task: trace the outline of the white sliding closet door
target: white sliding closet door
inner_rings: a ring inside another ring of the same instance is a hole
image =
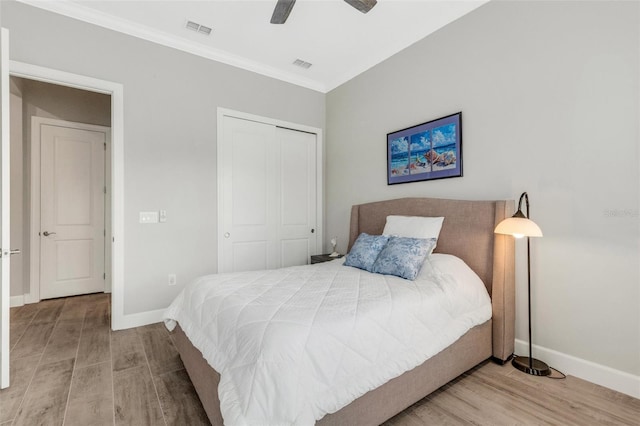
[[[220,160],[221,221],[222,227],[219,231],[220,245],[219,272],[229,272],[268,269],[305,264],[316,244],[316,135],[277,127],[270,124],[224,116],[222,139],[219,152]]]
[[[276,137],[281,159],[279,190],[280,204],[279,238],[281,267],[300,265],[308,263],[311,253],[316,244],[316,135],[283,128],[277,128]]]
[[[222,180],[221,184],[222,198],[223,229],[219,230],[219,238],[222,237],[222,250],[219,271],[226,272],[275,268],[278,264],[275,256],[276,224],[274,197],[278,194],[275,185],[277,174],[277,167],[275,163],[280,161],[274,148],[275,144],[275,127],[251,121],[224,117],[224,139],[221,148]]]

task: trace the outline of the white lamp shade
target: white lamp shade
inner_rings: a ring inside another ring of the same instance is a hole
[[[495,233],[512,235],[518,237],[526,236],[529,237],[542,237],[543,235],[541,230],[537,224],[529,219],[518,217],[512,217],[504,220],[498,224],[494,231]]]

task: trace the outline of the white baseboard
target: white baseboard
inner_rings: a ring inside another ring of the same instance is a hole
[[[160,310],[149,311],[133,314],[125,314],[119,324],[112,324],[114,330],[126,329],[161,322],[165,309],[158,309]]]
[[[533,356],[538,359],[557,369],[568,375],[574,376],[588,381],[626,394],[636,398],[640,398],[640,377],[632,374],[621,371],[615,369],[540,346],[533,344]],[[516,339],[515,344],[515,348],[516,354],[523,355],[528,355],[529,347],[528,342]]]
[[[28,293],[24,295],[24,303],[26,304],[37,303],[41,300],[37,297],[35,297],[32,293]]]
[[[23,306],[25,303],[24,299],[24,295],[19,295],[17,296],[11,296],[10,299],[10,307],[16,307]]]

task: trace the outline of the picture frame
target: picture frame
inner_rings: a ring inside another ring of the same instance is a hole
[[[388,185],[456,177],[462,177],[462,111],[450,115],[387,134],[387,177]]]

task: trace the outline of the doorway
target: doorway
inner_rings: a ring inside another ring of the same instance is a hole
[[[111,174],[110,178],[112,192],[110,213],[111,233],[106,236],[111,240],[111,266],[106,271],[111,274],[112,291],[111,316],[111,329],[118,330],[134,326],[137,319],[124,314],[124,151],[124,90],[122,84],[44,67],[8,60],[9,40],[9,32],[3,28],[1,37],[0,60],[2,79],[2,97],[3,111],[10,111],[9,102],[10,83],[9,75],[100,93],[111,96],[111,117],[112,143],[110,155],[111,165]],[[9,256],[3,256],[2,277],[2,286],[0,336],[1,355],[0,360],[0,388],[9,387],[9,303],[15,299],[10,297],[9,266]],[[9,174],[8,154],[10,146],[9,115],[2,113],[2,147],[4,163],[2,170],[3,181],[7,187],[13,179]],[[9,227],[9,188],[4,186],[2,200],[7,212],[3,211],[3,226]],[[2,232],[3,247],[9,247],[9,228]],[[30,294],[20,295],[22,302],[33,303],[38,300],[29,300]]]
[[[111,251],[107,231],[110,227],[110,190],[108,183],[110,174],[110,147],[111,99],[109,95],[23,78],[11,76],[12,117],[11,122],[13,152],[22,152],[22,159],[12,155],[12,194],[24,194],[22,200],[16,195],[11,206],[12,214],[12,241],[22,241],[23,255],[12,258],[14,275],[11,280],[11,293],[24,294],[24,302],[33,303],[43,299],[110,290],[108,269]]]

